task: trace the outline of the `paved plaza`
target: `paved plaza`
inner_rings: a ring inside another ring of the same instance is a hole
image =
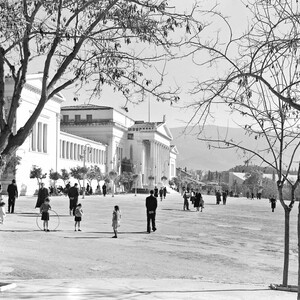
[[[248,200],[244,198],[228,198],[227,205],[216,206],[214,196],[204,196],[205,208],[203,212],[183,211],[183,199],[177,192],[171,192],[159,205],[157,212],[157,232],[146,234],[145,195],[118,195],[114,197],[90,196],[80,200],[84,213],[81,232],[74,232],[74,217],[69,215],[67,196],[52,197],[50,204],[59,217],[52,213],[50,220],[50,229],[57,227],[56,231],[46,232],[40,230],[41,223],[34,208],[36,197],[22,197],[16,201],[15,214],[7,215],[5,222],[0,228],[0,249],[1,253],[0,270],[1,281],[15,283],[17,287],[0,293],[0,299],[243,299],[296,299],[296,294],[269,290],[267,286],[271,283],[281,283],[283,259],[283,210],[278,202],[274,213],[272,214],[268,200]],[[297,249],[296,230],[297,208],[291,212],[290,284],[297,284]],[[111,219],[113,208],[116,204],[120,206],[122,216],[119,239],[112,239]]]

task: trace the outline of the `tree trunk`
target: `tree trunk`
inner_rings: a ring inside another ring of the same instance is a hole
[[[284,208],[285,216],[285,221],[284,240],[284,258],[283,277],[283,281],[282,285],[286,287],[288,284],[288,280],[289,262],[289,250],[290,232],[290,211],[288,208]]]

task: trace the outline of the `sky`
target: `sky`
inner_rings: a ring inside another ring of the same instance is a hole
[[[190,96],[189,91],[192,87],[192,83],[196,78],[205,79],[210,74],[210,70],[204,67],[195,66],[190,58],[173,62],[167,64],[167,81],[175,86],[179,86],[181,90],[180,97],[180,101],[172,106],[168,103],[161,103],[150,97],[145,102],[138,104],[128,104],[128,114],[120,108],[126,103],[121,94],[115,93],[108,87],[104,88],[100,96],[96,98],[90,99],[85,96],[84,89],[74,96],[74,89],[66,89],[63,93],[67,100],[64,105],[87,104],[93,104],[113,107],[135,120],[140,120],[149,121],[149,114],[151,122],[162,121],[164,115],[166,116],[167,124],[170,128],[186,126],[194,112],[192,109],[185,109],[184,107],[193,101],[197,100],[197,96]],[[247,23],[246,10],[241,0],[223,0],[217,9],[225,15],[229,16],[234,28],[242,28]],[[226,117],[224,117],[224,107],[218,106],[214,113],[215,118],[208,121],[208,123],[220,126],[236,127],[235,123]],[[170,5],[175,5],[178,10],[183,9],[187,9],[195,2],[191,0],[174,0],[169,2]],[[214,5],[214,1],[202,0],[201,3],[204,9],[209,8]],[[220,24],[214,24],[212,28],[212,34],[222,25]],[[75,96],[80,100],[76,102],[72,101]]]

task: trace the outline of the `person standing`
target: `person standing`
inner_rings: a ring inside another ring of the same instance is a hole
[[[49,197],[49,191],[44,185],[44,183],[41,183],[40,186],[40,188],[38,192],[38,198],[36,203],[35,208],[40,208],[43,203],[44,203],[45,199]]]
[[[197,212],[198,210],[199,212],[200,202],[202,196],[198,189],[196,189],[194,204],[194,209],[195,207]]]
[[[223,205],[226,205],[227,197],[227,192],[225,191],[223,191],[222,194]]]
[[[147,232],[149,233],[151,232],[150,227],[150,220],[152,224],[152,230],[155,231],[157,230],[155,222],[157,205],[157,198],[153,196],[154,192],[153,190],[150,190],[150,196],[147,197],[146,200],[147,221]]]
[[[183,210],[189,210],[189,201],[190,195],[188,190],[185,190],[183,194],[184,203],[183,206]]]
[[[70,188],[68,193],[69,199],[69,205],[70,215],[75,215],[75,211],[78,201],[79,194],[78,185],[76,182],[73,187]]]
[[[3,224],[4,222],[5,216],[6,218],[5,206],[5,202],[0,202],[0,224]]]
[[[219,205],[221,201],[221,194],[219,190],[217,190],[216,193],[216,204]]]
[[[114,233],[114,236],[111,238],[117,238],[118,236],[117,237],[118,231],[118,227],[120,227],[121,213],[118,205],[116,205],[115,204],[114,209],[112,216],[112,225]]]
[[[81,231],[80,225],[82,220],[83,212],[81,203],[77,204],[77,205],[75,209],[75,220],[74,218],[75,224],[75,231],[77,231],[76,226],[78,227],[78,231]]]
[[[107,188],[105,182],[102,187],[102,191],[104,198],[106,196],[107,192]]]
[[[43,225],[44,231],[50,232],[49,231],[49,210],[51,210],[51,207],[49,203],[50,203],[50,199],[47,197],[44,201],[44,203],[40,205],[40,213],[42,214],[41,219],[43,221]]]
[[[18,191],[15,179],[13,179],[11,184],[9,184],[7,188],[8,196],[8,212],[10,213],[14,213],[15,201],[17,197],[18,199]]]

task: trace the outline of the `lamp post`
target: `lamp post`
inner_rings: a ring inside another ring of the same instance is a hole
[[[83,157],[83,169],[85,169],[86,165],[86,151],[88,146],[91,147],[91,145],[89,144],[85,144],[83,151],[83,154],[81,154],[81,157]],[[83,176],[83,190],[82,199],[86,198],[85,197],[85,183],[86,173],[84,173]]]

